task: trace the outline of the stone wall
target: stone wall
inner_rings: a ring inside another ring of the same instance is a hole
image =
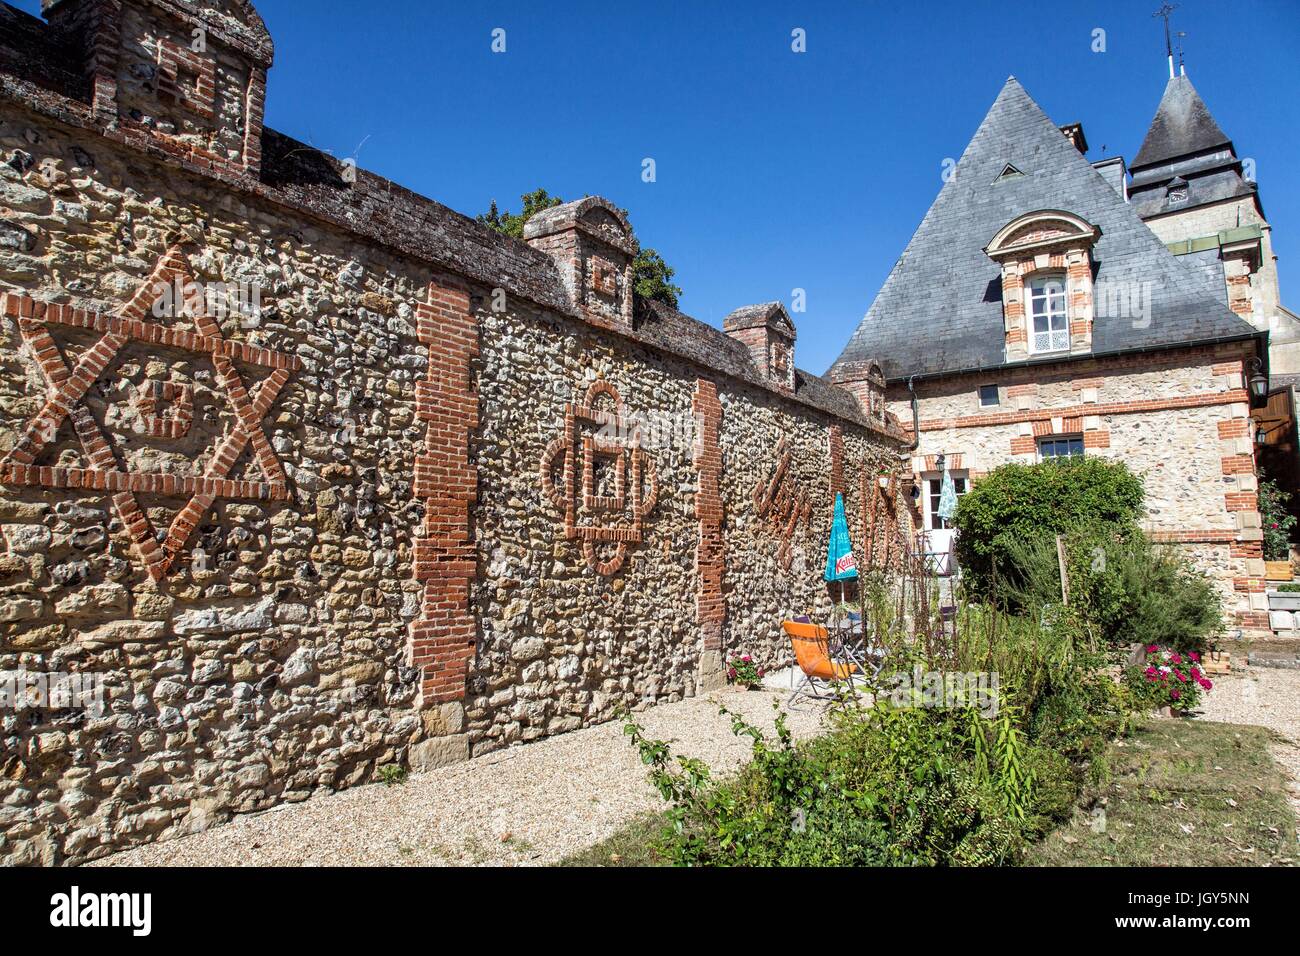
[[[192,4],[124,0],[118,69],[95,68],[83,102],[73,81],[52,89],[37,71],[14,73],[12,29],[30,43],[47,42],[38,22],[0,23],[0,693],[20,674],[92,677],[102,683],[103,709],[55,698],[0,707],[0,862],[81,862],[133,844],[203,829],[237,814],[371,780],[388,763],[428,767],[605,720],[622,707],[680,699],[723,681],[726,654],[749,650],[770,668],[789,662],[780,619],[828,605],[821,574],[835,488],[845,491],[854,535],[862,534],[861,491],[898,469],[907,439],[883,411],[787,363],[755,364],[745,344],[673,310],[655,308],[633,321],[628,277],[636,242],[622,212],[594,197],[546,214],[528,244],[499,236],[444,208],[260,128],[260,95],[270,40],[233,22],[212,33],[214,110],[201,109],[157,84],[158,37],[186,37],[190,22],[157,22]],[[71,24],[96,23],[90,0],[62,0]],[[248,16],[243,0],[220,0],[223,17]],[[782,330],[789,317],[771,303],[759,310]]]

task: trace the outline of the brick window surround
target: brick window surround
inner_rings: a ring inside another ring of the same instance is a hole
[[[1031,336],[1027,291],[1033,280],[1046,274],[1064,275],[1065,281],[1069,347],[1060,354],[1085,354],[1091,352],[1094,304],[1091,249],[1100,234],[1100,229],[1071,213],[1060,210],[1040,210],[1017,217],[1002,227],[983,251],[1001,266],[1005,355],[1007,361],[1026,359],[1031,355]]]

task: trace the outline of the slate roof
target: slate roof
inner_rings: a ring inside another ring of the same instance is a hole
[[[1259,201],[1255,183],[1245,180],[1232,143],[1223,132],[1186,76],[1180,75],[1169,80],[1153,120],[1131,169],[1133,178],[1129,190],[1130,200],[1140,217],[1146,219],[1240,197],[1253,197],[1258,207]],[[1175,182],[1185,187],[1186,199],[1175,203],[1168,189]]]
[[[1140,148],[1131,165],[1134,170],[1168,161],[1174,158],[1211,150],[1230,144],[1230,140],[1222,131],[1186,75],[1178,75],[1169,79],[1156,113]]]
[[[998,367],[1005,363],[1000,267],[982,251],[1000,228],[1018,216],[1045,208],[1067,210],[1100,227],[1101,234],[1093,249],[1097,283],[1149,283],[1149,320],[1101,316],[1093,324],[1093,355],[1253,336],[1258,333],[1214,296],[1204,274],[1181,265],[1107,181],[1093,168],[1012,76],[1008,80],[955,167],[955,175],[944,185],[836,364],[877,358],[889,380]],[[997,179],[1009,162],[1024,175]],[[1041,361],[1062,361],[1059,353]]]

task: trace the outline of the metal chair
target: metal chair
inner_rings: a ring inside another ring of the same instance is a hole
[[[833,652],[828,629],[815,624],[784,621],[783,628],[790,639],[795,658],[803,677],[788,700],[790,706],[800,699],[823,701],[835,699],[833,684],[848,681],[851,687],[854,676],[860,673],[861,668],[855,661],[845,658],[841,648],[838,654]]]

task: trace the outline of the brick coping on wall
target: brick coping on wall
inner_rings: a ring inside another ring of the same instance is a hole
[[[259,198],[406,256],[493,288],[505,288],[536,305],[587,323],[587,317],[570,301],[552,258],[522,242],[499,234],[453,210],[375,174],[354,167],[355,182],[344,184],[339,161],[266,127],[263,140],[264,162],[258,177],[240,167],[215,161],[139,129],[100,120],[90,105],[0,69],[0,97],[63,125],[98,135],[109,142],[143,153],[160,164],[215,181],[232,191]],[[756,370],[710,366],[701,356],[642,335],[635,330],[604,330],[701,368],[713,376],[722,375],[870,431],[900,445],[911,441],[903,430],[887,427],[802,395],[775,388]],[[297,153],[294,161],[303,181],[267,182],[277,169],[274,156]],[[682,315],[707,335],[725,335],[710,325]],[[487,263],[456,252],[467,248],[494,261]]]

